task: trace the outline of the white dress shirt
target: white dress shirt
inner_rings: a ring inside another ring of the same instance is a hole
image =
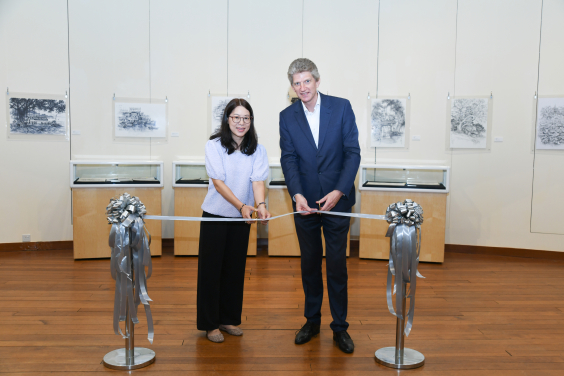
[[[314,108],[313,112],[309,111],[303,102],[302,103],[303,108],[314,139],[317,148],[318,146],[319,133],[320,115],[320,105],[321,97],[318,91],[317,93],[317,101]]]
[[[303,102],[302,103],[305,115],[311,130],[316,146],[318,148],[319,131],[320,117],[320,105],[321,97],[318,91],[317,93],[317,101],[315,106],[313,112],[309,111]],[[298,193],[292,197],[293,201],[296,202],[295,196],[302,193]]]
[[[302,103],[303,108],[314,139],[317,148],[318,146],[319,133],[320,115],[320,107],[321,95],[317,91],[317,101],[315,106],[313,112],[309,111],[303,102]],[[295,196],[302,193],[296,193],[292,198],[295,203],[296,201]],[[345,194],[341,192],[342,196]]]

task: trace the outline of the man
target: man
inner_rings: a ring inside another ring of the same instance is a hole
[[[321,226],[325,237],[327,282],[331,314],[334,321],[329,325],[334,332],[333,338],[344,353],[354,352],[354,344],[347,331],[347,281],[346,252],[350,218],[312,213],[313,208],[320,207],[320,211],[350,212],[355,202],[355,191],[354,182],[360,163],[360,150],[354,113],[348,100],[321,94],[317,90],[320,84],[320,76],[316,65],[308,59],[300,58],[291,63],[288,72],[288,78],[299,99],[280,113],[280,132],[281,164],[289,193],[293,200],[295,210],[311,212],[301,215],[295,215],[295,225],[301,252],[302,281],[305,295],[305,316],[307,321],[297,334],[295,344],[304,344],[320,332],[321,308],[323,296]]]

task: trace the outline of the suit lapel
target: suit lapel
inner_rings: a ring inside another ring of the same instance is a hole
[[[313,147],[317,149],[311,130],[304,113],[302,102],[298,100],[294,114],[298,124],[302,130],[307,139]]]
[[[328,132],[330,117],[332,112],[331,107],[331,101],[329,97],[320,93],[318,94],[321,95],[320,118],[319,130],[318,149],[320,150],[323,144],[327,130]]]

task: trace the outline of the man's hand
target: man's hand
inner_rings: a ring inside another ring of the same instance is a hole
[[[307,201],[304,196],[300,194],[296,194],[295,196],[296,206],[296,211],[305,211],[310,212],[314,210],[312,209],[308,206]],[[312,213],[310,213],[302,213],[302,215],[308,215]]]
[[[342,192],[338,190],[334,190],[320,200],[316,202],[319,204],[325,203],[324,204],[320,209],[320,211],[329,211],[336,206],[336,205],[340,199],[343,195],[343,193]]]

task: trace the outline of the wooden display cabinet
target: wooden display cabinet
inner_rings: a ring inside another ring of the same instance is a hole
[[[137,196],[146,207],[148,215],[161,215],[161,200],[163,163],[159,161],[78,161],[72,160],[70,164],[70,185],[72,190],[73,218],[73,246],[75,259],[107,258],[111,257],[111,251],[108,242],[111,226],[107,223],[106,208],[112,198],[117,198],[124,193],[128,193],[132,196]],[[146,227],[151,235],[151,242],[150,249],[153,256],[162,255],[162,226],[161,221],[146,220]]]
[[[444,259],[445,227],[446,215],[446,200],[448,192],[449,167],[443,166],[396,166],[361,165],[361,213],[384,214],[390,204],[409,198],[418,203],[423,209],[422,239],[421,246],[420,261],[443,263]],[[389,259],[390,239],[385,236],[389,225],[386,221],[367,219],[361,219],[360,226],[360,238],[359,257],[373,259]]]

